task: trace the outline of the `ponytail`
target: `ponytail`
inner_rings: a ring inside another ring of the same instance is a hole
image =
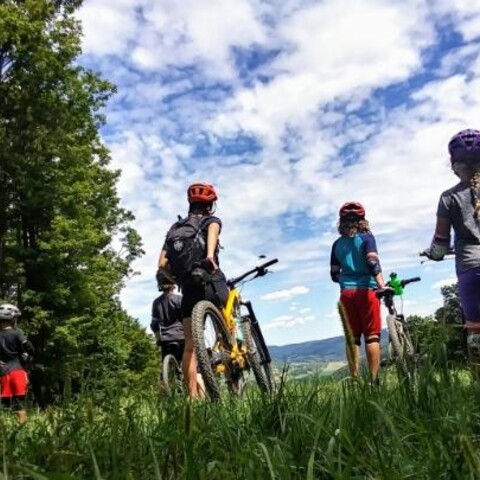
[[[480,220],[480,200],[479,196],[480,184],[480,171],[476,171],[473,175],[470,181],[470,189],[471,201],[474,211],[474,217],[477,222]]]

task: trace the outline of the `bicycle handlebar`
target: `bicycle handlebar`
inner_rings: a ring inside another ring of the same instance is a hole
[[[278,262],[278,259],[272,259],[252,269],[237,277],[235,277],[227,281],[228,286],[232,288],[233,287],[240,282],[250,275],[256,273],[256,277],[264,276],[268,272],[267,267],[268,267]]]
[[[403,287],[410,283],[418,282],[422,280],[421,279],[420,277],[413,277],[409,279],[402,280],[402,285]]]
[[[391,297],[393,298],[396,294],[400,295],[403,293],[398,293],[394,287],[389,283],[391,282],[387,282],[386,287],[384,290],[377,291],[376,294],[377,298],[382,299],[380,298]],[[401,280],[399,283],[402,290],[407,284],[421,281],[421,277],[412,277],[412,278]]]

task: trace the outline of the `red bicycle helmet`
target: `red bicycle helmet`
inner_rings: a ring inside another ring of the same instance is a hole
[[[362,219],[365,217],[365,210],[362,204],[358,202],[350,201],[343,204],[339,211],[340,218],[352,217],[356,217]]]
[[[210,203],[216,201],[218,197],[214,188],[211,184],[203,183],[194,183],[188,187],[187,194],[189,203],[193,203],[197,202],[204,203]]]

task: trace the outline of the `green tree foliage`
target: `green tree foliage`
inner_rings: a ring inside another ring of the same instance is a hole
[[[466,346],[465,331],[463,327],[463,316],[459,297],[457,284],[452,284],[441,288],[441,292],[443,297],[443,306],[438,309],[435,313],[435,318],[440,324],[444,325],[448,332],[448,337],[446,342],[446,346],[449,358],[459,362],[465,362],[467,358],[466,353]]]
[[[433,361],[436,357],[436,360],[460,363],[465,363],[466,359],[466,350],[465,339],[462,320],[462,312],[458,294],[458,289],[457,284],[441,287],[441,292],[443,299],[443,306],[436,310],[434,316],[409,316],[407,320],[419,352],[430,356]]]
[[[151,359],[153,348],[142,328],[122,310],[117,298],[124,278],[132,275],[131,261],[142,253],[140,237],[129,225],[133,214],[120,207],[116,187],[119,172],[108,169],[109,153],[100,140],[98,131],[104,121],[100,111],[114,91],[114,86],[75,62],[81,51],[81,27],[73,14],[82,2],[78,0],[7,0],[0,3],[0,298],[17,301],[25,313],[22,326],[29,334],[37,350],[33,382],[39,387],[90,377],[103,378],[106,371],[128,376],[129,371],[142,371]]]

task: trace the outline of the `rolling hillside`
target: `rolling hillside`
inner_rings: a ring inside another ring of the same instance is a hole
[[[280,346],[269,346],[270,353],[274,362],[286,362],[290,363],[305,362],[325,363],[343,361],[345,360],[345,341],[343,336],[339,336],[321,340],[315,340],[299,343]],[[386,331],[382,332],[382,345],[386,345],[388,338]]]

